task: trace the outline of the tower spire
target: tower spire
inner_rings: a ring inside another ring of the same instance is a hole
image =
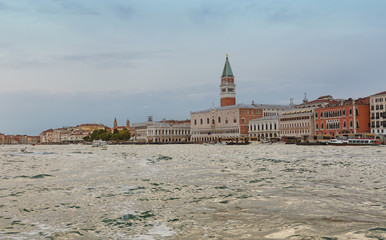
[[[115,117],[114,120],[114,124],[113,128],[116,129],[117,127],[117,121]]]
[[[222,76],[222,77],[229,76],[233,77],[233,73],[229,62],[228,55],[227,53],[226,56],[226,60],[223,71]]]

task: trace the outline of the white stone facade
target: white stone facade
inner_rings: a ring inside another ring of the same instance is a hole
[[[383,135],[386,135],[386,92],[383,92],[370,96],[370,119],[371,133]]]
[[[191,129],[190,124],[177,124],[160,122],[156,122],[147,126],[147,142],[150,143],[185,143],[190,142],[190,138],[191,134],[190,133]]]
[[[255,119],[251,120],[249,123],[249,140],[253,139],[259,141],[265,141],[269,140],[273,138],[279,138],[280,136],[279,120],[280,116],[276,115],[277,116],[272,116]]]

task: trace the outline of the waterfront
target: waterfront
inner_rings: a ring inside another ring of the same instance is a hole
[[[32,153],[24,154],[20,153],[21,146],[0,146],[1,181],[0,188],[0,239],[212,239],[386,239],[386,185],[384,173],[386,172],[386,147],[357,147],[303,146],[276,144],[268,144],[240,146],[166,145],[140,145],[108,146],[107,150],[84,145],[52,146],[39,146],[29,147]]]

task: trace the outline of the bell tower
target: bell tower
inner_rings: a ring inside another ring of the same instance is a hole
[[[226,54],[226,59],[225,64],[221,78],[220,92],[220,96],[221,100],[220,105],[222,107],[235,105],[236,103],[236,86],[234,83],[234,77],[228,58],[228,54]]]

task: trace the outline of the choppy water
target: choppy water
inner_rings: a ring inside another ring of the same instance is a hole
[[[64,146],[33,146],[30,154],[21,154],[18,146],[0,146],[0,239],[326,239],[386,239],[386,147],[360,147],[302,146],[276,144],[272,145],[230,146],[177,145],[109,146],[107,150],[80,145]]]

